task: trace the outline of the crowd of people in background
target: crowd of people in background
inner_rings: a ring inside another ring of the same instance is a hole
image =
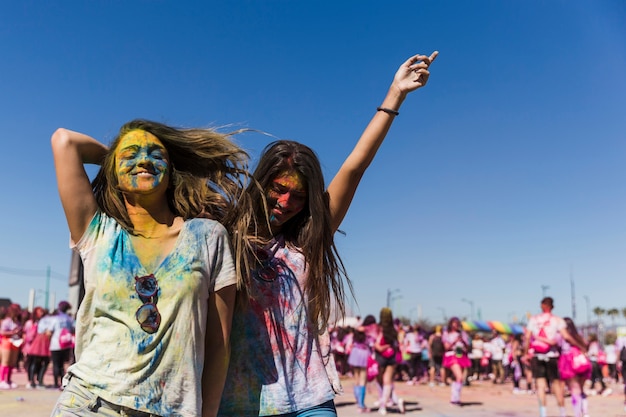
[[[339,374],[354,377],[353,394],[359,411],[368,412],[374,407],[384,416],[389,408],[405,413],[405,401],[396,394],[393,384],[424,385],[450,388],[452,405],[461,405],[461,387],[476,383],[511,384],[513,394],[538,394],[541,412],[545,416],[546,394],[554,394],[561,411],[565,415],[564,393],[570,394],[575,417],[588,414],[587,395],[612,395],[614,384],[623,383],[626,375],[626,337],[618,338],[614,332],[607,332],[602,342],[594,332],[583,338],[570,318],[558,319],[554,347],[542,352],[540,337],[533,337],[535,326],[548,339],[546,323],[537,326],[536,321],[548,313],[553,320],[550,308],[532,319],[525,334],[504,334],[497,331],[464,331],[461,320],[453,316],[445,325],[423,326],[394,319],[390,309],[382,308],[378,321],[372,314],[355,324],[330,328],[332,354]],[[64,300],[51,313],[39,306],[30,311],[15,304],[0,308],[0,390],[17,389],[11,377],[17,369],[28,374],[27,388],[60,388],[66,365],[73,361],[73,342],[74,320],[70,314],[72,306]],[[575,369],[574,357],[582,353],[589,362],[580,369]],[[368,385],[375,394],[368,407],[365,400]],[[537,374],[536,363],[546,366],[545,374]],[[50,365],[52,363],[52,381],[45,381]],[[542,305],[553,306],[550,297],[542,301]],[[550,368],[551,361],[559,372]]]
[[[13,372],[20,370],[26,372],[28,376],[27,389],[61,388],[61,380],[65,372],[65,366],[73,361],[74,333],[74,318],[70,315],[72,306],[67,301],[61,301],[55,310],[50,312],[39,305],[30,311],[17,304],[12,304],[7,307],[0,307],[0,390],[8,390],[17,388],[17,384],[12,380]],[[51,362],[53,379],[50,384],[44,379]]]
[[[540,415],[546,415],[545,396],[554,393],[560,408],[561,415],[565,415],[564,392],[570,396],[575,417],[581,417],[588,414],[586,397],[592,395],[610,396],[616,383],[623,383],[626,372],[626,337],[617,338],[615,332],[607,332],[601,344],[596,334],[590,334],[585,337],[579,334],[572,320],[567,318],[556,321],[563,332],[545,339],[552,342],[548,351],[542,353],[532,333],[534,324],[530,323],[527,334],[509,334],[496,331],[465,331],[459,318],[453,317],[443,325],[424,326],[396,318],[392,320],[393,326],[388,326],[392,311],[383,307],[378,324],[373,315],[356,318],[356,324],[331,327],[331,346],[338,372],[345,377],[354,376],[353,394],[359,411],[368,412],[375,407],[383,416],[391,406],[401,413],[405,412],[404,400],[394,393],[394,384],[423,385],[450,389],[450,403],[455,406],[461,405],[461,387],[476,384],[510,385],[513,395],[529,394],[540,396]],[[588,361],[588,367],[574,371],[574,358],[580,352]],[[549,369],[547,374],[539,373],[544,362]],[[372,399],[365,400],[366,392],[375,393]],[[624,396],[626,407],[626,386]]]

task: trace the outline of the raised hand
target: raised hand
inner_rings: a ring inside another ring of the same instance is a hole
[[[394,119],[399,113],[400,106],[410,92],[424,86],[427,82],[430,74],[429,67],[438,55],[438,51],[434,51],[430,56],[422,55],[414,55],[402,64],[396,73],[387,94],[359,139],[353,150],[331,182],[327,190],[330,198],[330,206],[333,230],[337,230],[346,214],[363,174],[373,159],[378,149],[382,143]]]
[[[392,86],[398,89],[401,93],[406,94],[419,88],[424,86],[427,82],[430,74],[429,67],[436,58],[438,54],[438,51],[434,51],[430,56],[422,55],[415,55],[403,63],[395,74]]]

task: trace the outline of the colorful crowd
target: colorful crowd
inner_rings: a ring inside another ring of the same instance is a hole
[[[334,327],[329,329],[331,349],[339,375],[354,377],[353,396],[360,412],[371,412],[365,401],[368,383],[378,394],[370,404],[384,416],[389,408],[394,408],[401,413],[405,412],[404,400],[395,393],[394,384],[405,383],[410,385],[449,386],[451,391],[451,404],[460,405],[461,386],[469,386],[475,382],[498,384],[511,384],[513,394],[537,394],[538,389],[554,394],[561,409],[561,415],[565,415],[563,398],[569,393],[576,417],[588,415],[586,396],[595,395],[609,396],[613,391],[612,386],[624,381],[626,374],[626,339],[611,332],[606,333],[602,344],[594,333],[583,339],[570,318],[563,318],[560,331],[549,336],[548,324],[556,317],[550,314],[549,309],[531,322],[528,334],[502,334],[495,330],[491,332],[464,332],[459,318],[453,317],[444,326],[438,325],[428,329],[403,323],[398,319],[393,319],[391,310],[383,307],[378,320],[370,314],[353,326]],[[0,350],[0,389],[5,390],[17,388],[11,377],[15,369],[22,368],[28,375],[27,388],[61,388],[61,379],[65,372],[65,365],[73,362],[74,324],[69,303],[62,301],[54,311],[49,313],[41,307],[36,307],[30,312],[16,304],[0,308],[0,335],[2,339]],[[532,357],[546,363],[545,383],[533,376]],[[541,338],[555,337],[555,348],[550,355],[550,348],[541,347]],[[51,361],[53,381],[49,383],[43,381]],[[570,344],[565,337],[559,336],[561,329],[576,340]],[[574,366],[573,357],[582,354],[587,358]],[[552,306],[552,300],[548,297],[541,305]],[[550,360],[556,361],[556,370],[549,367]],[[532,332],[533,325],[538,329],[536,338]],[[531,336],[525,345],[525,336]],[[540,325],[532,324],[541,319]]]
[[[602,344],[595,333],[584,338],[570,318],[561,318],[552,314],[553,300],[547,296],[541,303],[542,313],[531,318],[524,333],[509,334],[496,331],[464,331],[460,320],[454,316],[448,323],[429,328],[403,323],[397,318],[390,323],[391,311],[386,308],[381,309],[379,322],[370,314],[362,320],[358,317],[355,325],[331,328],[331,345],[338,371],[341,375],[354,377],[353,393],[360,412],[368,412],[375,407],[381,415],[387,414],[387,407],[394,407],[401,413],[405,412],[404,400],[394,395],[394,384],[403,383],[411,385],[450,386],[450,404],[460,406],[462,387],[474,383],[511,384],[511,392],[516,395],[525,394],[537,395],[540,403],[539,416],[547,416],[547,393],[554,393],[561,417],[566,415],[565,394],[570,396],[575,417],[588,416],[588,395],[610,396],[616,383],[624,383],[626,375],[626,335],[618,338],[615,332],[606,332]],[[365,399],[368,384],[373,385],[378,395],[367,405]],[[626,385],[623,398],[626,406]]]
[[[54,311],[50,312],[39,306],[33,308],[32,312],[16,304],[12,304],[7,307],[0,307],[0,390],[5,390],[17,388],[16,383],[12,379],[13,372],[21,367],[28,375],[27,389],[42,388],[61,389],[61,380],[65,373],[65,365],[73,360],[74,334],[74,318],[70,315],[72,306],[67,302],[62,300]],[[53,379],[52,383],[46,383],[45,376],[51,362],[52,363]]]

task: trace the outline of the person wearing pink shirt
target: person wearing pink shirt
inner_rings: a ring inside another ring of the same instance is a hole
[[[16,304],[11,304],[0,316],[0,389],[12,389],[17,388],[16,383],[12,381],[12,374],[17,365],[18,355],[19,354],[22,331],[22,327],[19,320],[19,316],[21,312],[20,306]]]
[[[443,360],[443,367],[450,370],[454,380],[451,385],[451,404],[457,406],[461,406],[461,392],[464,376],[464,371],[472,366],[468,354],[470,347],[470,339],[466,332],[462,328],[460,319],[456,317],[452,317],[449,321],[447,329],[442,336],[442,340],[444,344],[445,352]]]

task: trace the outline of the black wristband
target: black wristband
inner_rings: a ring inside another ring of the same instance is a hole
[[[400,112],[392,109],[381,107],[377,107],[377,111],[382,111],[386,113],[394,116],[398,116]]]

